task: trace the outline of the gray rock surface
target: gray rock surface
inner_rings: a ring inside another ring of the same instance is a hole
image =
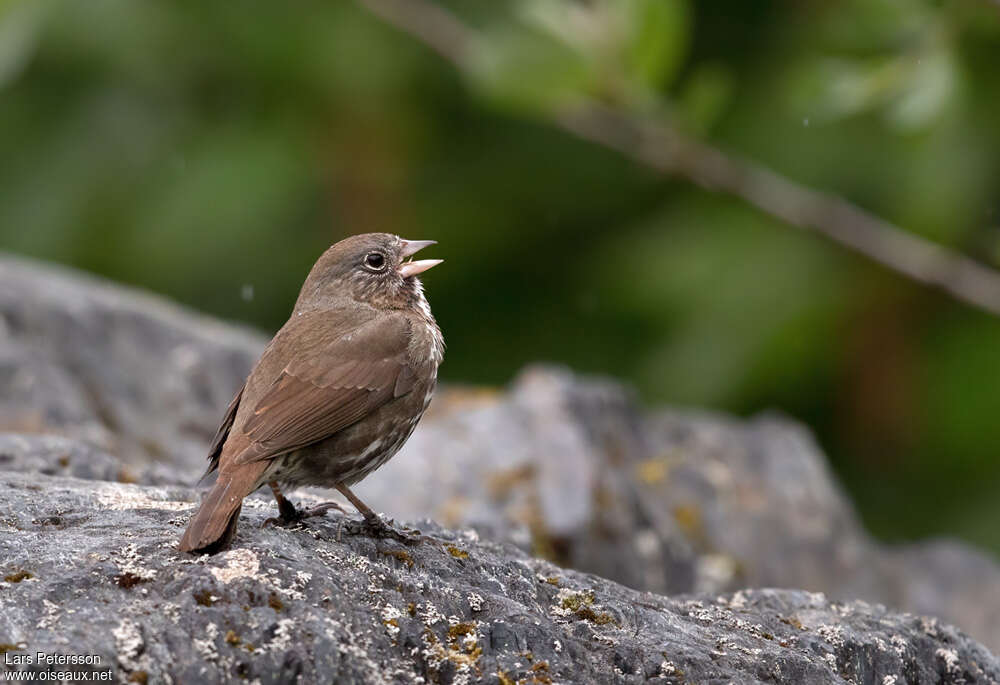
[[[274,508],[266,499],[250,499],[234,549],[214,557],[191,558],[172,549],[198,495],[192,490],[8,473],[0,475],[0,549],[4,580],[0,585],[0,631],[8,659],[34,653],[98,655],[101,662],[93,670],[112,669],[116,682],[175,683],[255,682],[264,683],[562,682],[585,683],[987,683],[1000,681],[1000,662],[972,639],[935,619],[899,614],[863,602],[833,603],[822,595],[792,590],[751,590],[728,595],[665,598],[529,557],[513,547],[479,540],[473,531],[451,532],[428,523],[421,526],[428,539],[415,546],[338,534],[340,519],[334,516],[291,529],[259,526]],[[33,664],[2,667],[21,670],[67,670]]]
[[[515,545],[528,554],[658,594],[698,592],[711,597],[744,587],[787,587],[825,593],[833,601],[860,599],[953,622],[995,651],[1000,650],[1000,569],[995,560],[961,543],[943,540],[889,548],[869,538],[830,473],[824,456],[804,428],[777,415],[747,421],[703,413],[662,410],[641,412],[629,392],[614,381],[579,378],[565,371],[540,366],[526,370],[506,391],[451,387],[441,389],[424,420],[401,454],[368,480],[357,491],[377,509],[399,519],[432,518],[449,528],[475,528],[485,540]],[[94,278],[10,257],[0,257],[0,474],[21,484],[16,473],[38,474],[37,502],[50,502],[49,487],[73,482],[71,500],[102,492],[154,492],[136,497],[172,500],[169,533],[149,533],[164,546],[157,564],[173,558],[168,547],[185,517],[178,502],[194,502],[195,494],[187,489],[141,490],[114,483],[191,486],[203,472],[205,450],[224,409],[262,347],[264,337],[192,314],[150,295],[111,285]],[[122,508],[98,519],[117,522],[85,548],[108,558],[119,546],[107,538],[138,512],[143,523],[156,507]],[[29,524],[54,535],[76,520],[91,521],[96,515],[83,503],[78,512],[30,518]],[[754,604],[811,602],[832,621],[837,609],[802,593],[748,594]],[[0,522],[20,520],[20,505],[0,497]],[[49,587],[58,608],[76,576]],[[52,476],[107,481],[86,485]],[[485,545],[499,559],[510,549]],[[303,553],[286,554],[280,546],[276,563]],[[517,564],[542,564],[516,554]],[[0,585],[5,614],[9,589]],[[12,544],[12,533],[0,533],[5,544]],[[244,537],[258,534],[244,526]]]
[[[191,475],[203,468],[205,446],[214,435],[220,419],[219,408],[227,406],[266,342],[263,336],[183,310],[161,298],[113,285],[99,279],[52,266],[0,255],[0,431],[23,433],[53,433],[82,440],[127,459],[129,465],[170,464]]]
[[[34,434],[0,433],[0,471],[31,472],[93,480],[101,480],[121,482],[140,482],[150,484],[188,484],[192,480],[189,475],[166,463],[136,464],[103,451],[86,442],[52,434]]]
[[[996,651],[1000,651],[1000,568],[995,560],[965,544],[942,540],[897,547],[879,544],[866,533],[807,429],[785,418],[766,415],[746,421],[714,414],[665,410],[642,414],[618,383],[576,377],[564,371],[541,367],[525,370],[507,394],[453,391],[443,396],[399,455],[355,490],[375,508],[405,518],[427,516],[451,526],[473,526],[494,538],[506,539],[555,561],[655,593],[732,591],[744,587],[787,587],[818,591],[840,600],[859,598],[909,611],[932,614],[961,626]]]

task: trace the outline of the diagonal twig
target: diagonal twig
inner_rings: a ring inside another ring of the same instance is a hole
[[[812,230],[899,273],[924,284],[939,287],[961,301],[1000,316],[1000,272],[948,248],[907,231],[835,195],[811,189],[749,160],[743,159],[690,136],[660,120],[650,120],[585,99],[552,114],[550,123],[576,136],[620,152],[624,156],[663,173],[681,177],[707,189],[735,195],[764,212],[797,227]],[[469,56],[480,40],[478,33],[445,8],[426,0],[358,0],[359,3],[388,23],[419,40],[464,72],[468,68]]]

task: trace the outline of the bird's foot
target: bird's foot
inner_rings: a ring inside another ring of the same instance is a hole
[[[367,516],[360,521],[347,521],[342,524],[342,530],[352,535],[362,535],[376,539],[391,539],[410,546],[420,544],[426,538],[418,531],[413,529],[397,530],[391,523],[387,523],[377,516]]]
[[[262,527],[266,527],[270,525],[287,526],[300,522],[305,519],[313,517],[324,516],[328,510],[334,509],[346,514],[345,510],[336,502],[326,502],[307,509],[297,508],[285,499],[286,506],[279,506],[281,516],[268,518],[263,522]]]

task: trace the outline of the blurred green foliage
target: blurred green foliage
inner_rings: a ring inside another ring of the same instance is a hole
[[[649,402],[703,405],[743,413],[777,407],[814,427],[874,531],[890,539],[951,532],[1000,551],[1000,321],[888,272],[815,236],[799,232],[735,201],[650,172],[548,126],[540,116],[578,93],[665,118],[804,183],[841,195],[904,227],[997,266],[1000,260],[1000,7],[987,0],[722,1],[658,0],[456,0],[448,5],[483,33],[484,42],[462,73],[350,2],[234,3],[38,0],[0,0],[0,243],[5,249],[67,263],[158,291],[210,313],[271,329],[280,326],[311,263],[327,245],[346,234],[379,230],[441,241],[433,256],[447,259],[425,281],[450,347],[442,375],[448,380],[499,384],[528,361],[546,359],[629,378]]]

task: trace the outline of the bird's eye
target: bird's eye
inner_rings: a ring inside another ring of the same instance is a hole
[[[373,252],[366,255],[364,262],[365,266],[372,270],[379,271],[384,268],[386,261],[383,254],[377,252]]]

